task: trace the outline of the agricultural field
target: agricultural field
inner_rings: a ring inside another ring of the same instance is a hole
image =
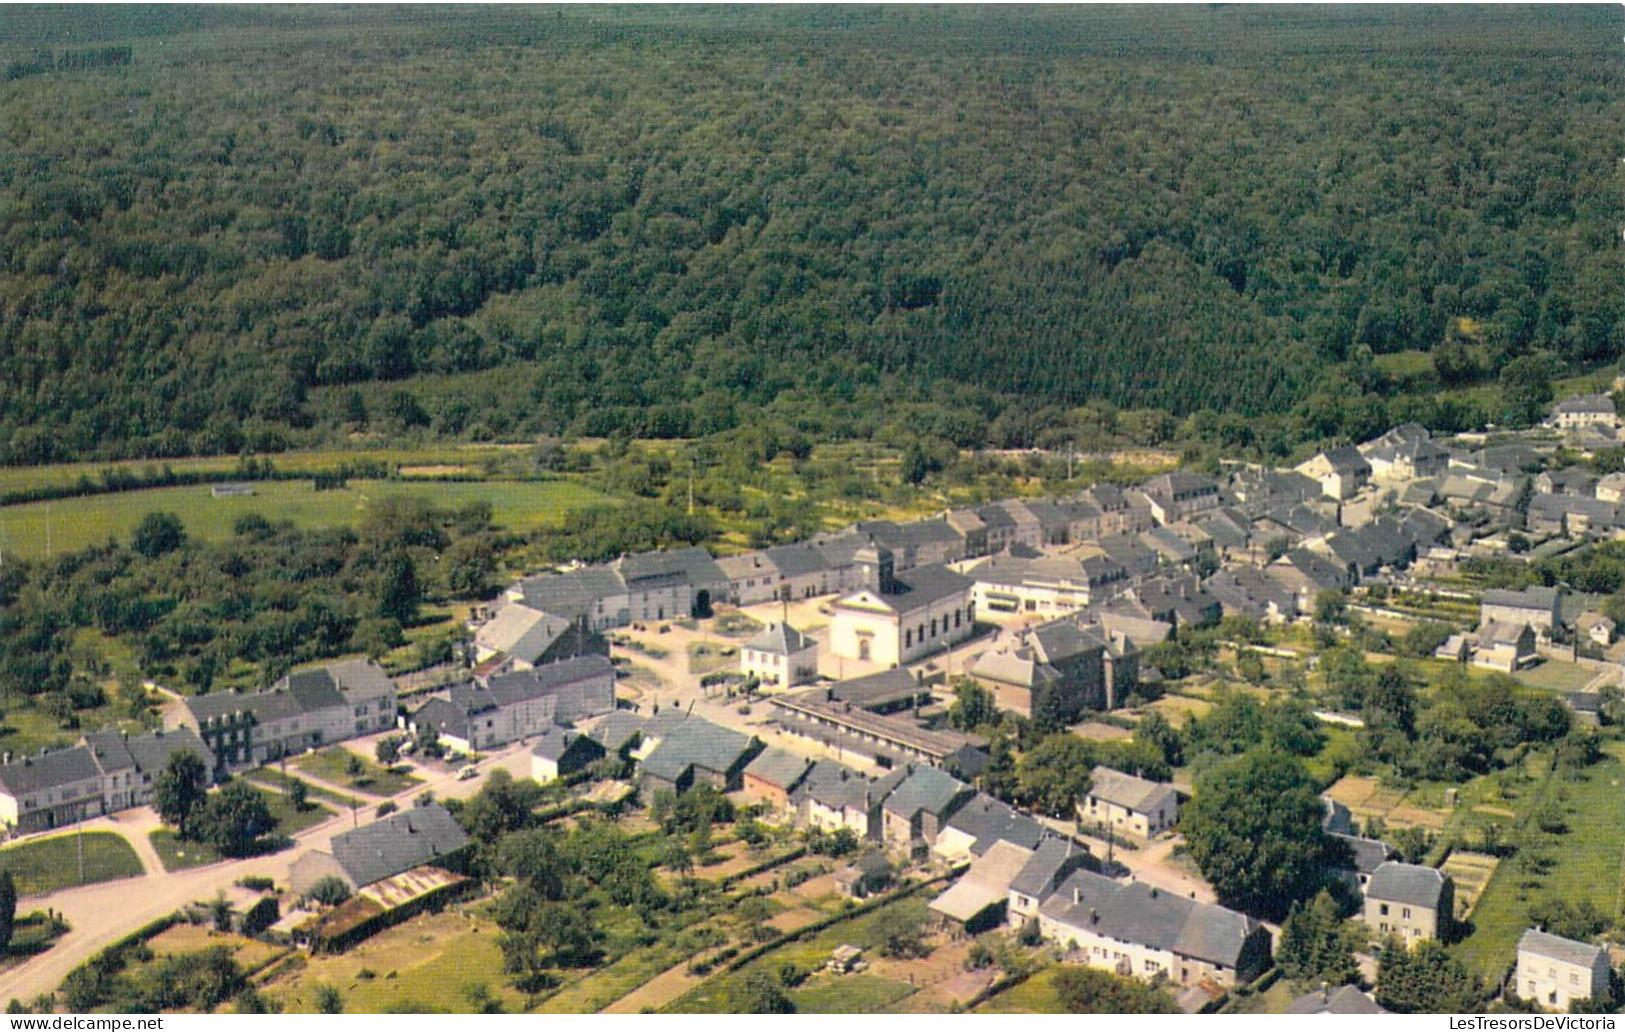
[[[926,896],[916,893],[849,920],[838,922],[809,937],[782,946],[745,965],[739,972],[719,975],[695,987],[661,1010],[665,1013],[714,1013],[724,1008],[729,995],[748,974],[756,970],[776,972],[789,963],[807,971],[820,969],[836,947],[849,943],[872,953],[884,940],[887,928],[894,923],[916,923],[924,919]],[[825,987],[828,980],[815,975],[789,994],[799,1010],[814,1011],[818,1007],[827,1008],[822,1012],[859,1013],[892,1003],[914,992],[911,986],[872,976],[862,993],[844,994]],[[845,986],[851,976],[838,979]]]
[[[66,888],[142,876],[143,867],[135,851],[123,837],[111,832],[70,833],[0,849],[0,868],[10,871],[16,883],[19,895],[24,897],[44,894]],[[83,857],[83,878],[80,861]]]
[[[1568,830],[1555,836],[1555,844],[1527,846],[1498,866],[1471,914],[1471,933],[1455,948],[1458,957],[1488,978],[1497,978],[1513,962],[1516,940],[1529,925],[1528,906],[1553,898],[1576,904],[1589,900],[1606,915],[1617,915],[1625,895],[1625,823],[1619,819],[1621,798],[1625,796],[1625,742],[1616,740],[1606,744],[1604,760],[1574,774],[1558,775],[1521,799],[1520,819],[1545,803],[1555,805]]]
[[[437,506],[455,509],[478,500],[491,504],[496,525],[518,532],[554,525],[570,510],[610,500],[604,494],[572,481],[502,481],[354,480],[342,489],[316,491],[310,481],[256,481],[252,496],[214,498],[208,485],[164,487],[0,507],[0,550],[29,559],[72,551],[107,542],[109,536],[126,542],[143,517],[151,512],[172,512],[180,518],[189,535],[209,542],[231,539],[237,519],[256,513],[273,522],[290,521],[303,528],[355,527],[370,503],[383,498],[420,498]]]

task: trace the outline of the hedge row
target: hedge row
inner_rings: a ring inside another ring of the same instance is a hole
[[[808,851],[804,845],[785,855],[765,861],[759,864],[719,879],[717,883],[718,888],[725,889],[740,881],[799,859],[805,856]]]

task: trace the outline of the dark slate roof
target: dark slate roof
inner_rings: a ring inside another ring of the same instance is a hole
[[[1357,448],[1346,445],[1326,450],[1322,453],[1333,469],[1340,473],[1370,473],[1370,467],[1365,457],[1361,455]]]
[[[775,746],[769,746],[745,767],[746,774],[788,791],[798,784],[813,762],[805,757]]]
[[[1347,806],[1332,799],[1322,797],[1322,801],[1325,807],[1325,815],[1322,820],[1322,828],[1330,834],[1347,835],[1352,835],[1352,813]]]
[[[885,598],[910,610],[921,608],[969,589],[972,583],[969,579],[940,564],[928,564],[894,576],[895,587],[893,591],[886,593]]]
[[[685,583],[696,587],[724,583],[728,579],[705,548],[691,546],[675,550],[647,552],[623,556],[612,564],[627,584],[635,582],[668,581],[674,583]]]
[[[1095,766],[1091,772],[1091,787],[1088,795],[1135,812],[1149,812],[1171,802],[1177,804],[1177,793],[1172,785],[1151,781],[1102,766]]]
[[[1069,838],[1051,836],[1040,841],[1032,855],[1009,887],[1019,894],[1040,900],[1049,893],[1056,879],[1068,863],[1088,852],[1085,848]]]
[[[326,669],[345,697],[352,701],[382,697],[396,693],[395,685],[380,665],[368,659],[357,658],[329,664]]]
[[[675,706],[669,706],[649,716],[641,729],[645,737],[662,738],[689,719],[689,713]]]
[[[881,672],[838,682],[827,689],[828,696],[833,701],[846,703],[861,709],[883,708],[907,700],[911,700],[924,691],[914,677],[905,668],[893,668]]]
[[[1286,554],[1285,559],[1313,584],[1322,589],[1331,589],[1343,586],[1346,580],[1346,573],[1329,560],[1305,549],[1293,549]]]
[[[606,567],[593,566],[559,573],[546,574],[521,580],[518,587],[525,605],[554,614],[572,617],[584,615],[600,600],[626,594],[625,582],[616,570]]]
[[[609,713],[593,728],[590,734],[594,739],[611,751],[619,751],[636,735],[640,733],[648,722],[646,718],[626,710],[617,710]]]
[[[1599,955],[1605,955],[1605,948],[1595,944],[1582,942],[1562,937],[1531,928],[1525,931],[1518,944],[1518,953],[1529,952],[1539,956],[1583,967],[1592,967]]]
[[[468,736],[469,696],[471,689],[463,684],[452,688],[453,699],[432,698],[421,706],[412,716],[413,725],[418,728],[431,727],[439,733],[466,740]]]
[[[496,706],[507,706],[553,693],[567,686],[606,676],[613,678],[615,669],[607,656],[592,654],[564,660],[524,670],[495,675],[486,679],[485,688]]]
[[[222,691],[185,699],[185,705],[200,724],[207,720],[228,717],[239,712],[250,714],[258,721],[263,722],[295,716],[307,711],[299,698],[289,691],[268,691],[249,693]],[[335,689],[332,693],[333,705],[342,701]],[[320,697],[326,694],[319,691],[307,694],[307,698]]]
[[[1378,866],[1372,875],[1366,890],[1367,897],[1391,902],[1406,903],[1438,910],[1446,876],[1434,868],[1392,861],[1386,861]]]
[[[324,667],[290,673],[273,687],[273,691],[283,690],[292,695],[298,702],[302,710],[307,713],[326,708],[344,705],[344,701],[333,678]]]
[[[90,749],[82,745],[67,749],[21,757],[6,764],[0,764],[0,787],[14,797],[86,780],[97,779],[101,776]]]
[[[816,642],[788,624],[776,621],[770,623],[765,630],[746,643],[745,647],[753,650],[784,656],[788,656],[815,646]]]
[[[1033,818],[1016,810],[992,796],[979,792],[955,812],[947,821],[947,826],[971,837],[974,841],[971,847],[972,854],[981,855],[996,841],[1006,841],[1034,851],[1048,834],[1045,828]]]
[[[767,559],[780,574],[787,578],[825,571],[831,569],[832,565],[828,557],[812,546],[805,543],[779,546],[766,549],[764,554]]]
[[[929,812],[940,817],[946,814],[968,789],[966,785],[940,769],[923,766],[915,768],[884,802],[884,809],[910,818],[920,811]]]
[[[543,731],[532,751],[534,756],[557,762],[573,749],[588,749],[601,758],[605,751],[603,745],[589,736],[584,736],[576,732],[553,726]]]
[[[1038,660],[1052,664],[1057,664],[1092,651],[1105,650],[1108,646],[1105,638],[1099,631],[1091,627],[1082,627],[1069,618],[1034,626],[1025,636]]]
[[[692,767],[698,766],[706,770],[720,772],[729,770],[751,749],[754,739],[740,732],[711,723],[701,718],[691,716],[665,735],[642,764],[643,771],[666,781],[676,782]]]
[[[1348,844],[1354,861],[1354,869],[1365,875],[1372,875],[1377,868],[1389,858],[1391,851],[1387,844],[1375,839],[1364,838],[1348,834],[1333,833],[1335,836]]]
[[[1557,600],[1557,589],[1548,587],[1532,586],[1519,591],[1495,589],[1484,592],[1482,596],[1482,603],[1486,605],[1534,609],[1551,612]]]
[[[878,780],[872,781],[847,767],[830,760],[820,760],[815,763],[793,796],[798,803],[803,799],[810,798],[832,809],[849,809],[864,810],[890,793],[907,774],[902,770],[895,770]]]
[[[1385,1014],[1389,1012],[1376,1003],[1371,997],[1354,985],[1344,985],[1332,990],[1317,990],[1295,998],[1286,1009],[1286,1014]]]
[[[166,767],[171,756],[182,751],[193,751],[210,768],[213,764],[212,753],[200,737],[189,728],[178,728],[173,730],[157,731],[129,737],[123,741],[123,746],[134,762],[137,769],[155,776]]]
[[[369,825],[333,836],[331,854],[358,887],[365,886],[443,857],[468,845],[469,838],[444,807],[436,802],[390,815]]]

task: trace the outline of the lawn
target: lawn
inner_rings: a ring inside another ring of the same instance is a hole
[[[237,518],[255,512],[274,522],[289,520],[305,528],[356,527],[370,501],[392,497],[419,497],[439,506],[457,508],[477,500],[490,503],[497,525],[518,532],[556,524],[566,511],[608,500],[606,496],[572,481],[527,482],[507,481],[451,482],[423,480],[353,481],[345,489],[317,492],[309,481],[256,481],[251,497],[214,498],[208,485],[159,488],[0,507],[0,549],[27,559],[79,549],[114,538],[127,541],[142,518],[152,510],[176,513],[192,537],[215,542],[231,538]]]
[[[1599,673],[1596,669],[1579,664],[1548,659],[1538,665],[1518,672],[1516,679],[1525,684],[1564,693],[1582,691]]]
[[[422,915],[372,937],[340,955],[310,955],[307,964],[274,980],[262,990],[265,995],[282,1003],[288,1012],[315,1013],[317,985],[329,985],[341,990],[346,1013],[380,1014],[391,1008],[421,1012],[467,1012],[470,1008],[466,990],[480,983],[511,1012],[524,1010],[526,998],[507,983],[497,942],[499,931],[487,918],[463,915],[474,908],[455,907],[435,914]]]
[[[737,646],[703,642],[695,642],[688,647],[688,669],[690,674],[703,675],[721,671],[735,671],[740,667]]]
[[[846,975],[816,975],[790,993],[798,1012],[812,1014],[874,1014],[914,994],[918,990],[905,982],[867,974]]]
[[[221,853],[210,844],[180,840],[172,830],[165,828],[151,832],[149,838],[166,871],[171,872],[210,864],[224,859]],[[257,789],[265,799],[273,817],[277,823],[275,835],[290,836],[322,822],[333,815],[333,810],[312,800],[305,811],[296,810],[284,793],[256,784]]]
[[[211,864],[224,859],[221,853],[211,845],[199,842],[182,841],[172,829],[163,828],[149,832],[149,839],[167,873]]]
[[[1053,1014],[1064,1013],[1053,986],[1052,979],[1059,968],[1051,967],[1035,974],[1017,985],[986,1000],[975,1009],[974,1014]]]
[[[67,833],[69,834],[0,849],[0,866],[12,873],[20,896],[37,895],[75,886],[142,876],[143,867],[135,851],[123,837],[111,832]],[[82,848],[83,878],[79,875]]]
[[[372,759],[338,745],[315,753],[306,754],[293,761],[299,769],[323,780],[377,796],[392,796],[422,782],[421,778],[382,766]]]
[[[248,772],[243,777],[247,780],[263,787],[285,789],[297,780],[306,784],[308,796],[311,800],[317,800],[336,805],[340,810],[369,805],[366,801],[357,797],[346,795],[295,777],[272,767],[265,767]]]
[[[1529,925],[1527,906],[1552,897],[1576,903],[1589,899],[1607,915],[1617,915],[1625,886],[1625,822],[1620,821],[1620,800],[1625,791],[1625,743],[1615,741],[1607,744],[1607,758],[1581,773],[1582,780],[1573,777],[1552,785],[1542,798],[1553,799],[1566,793],[1562,808],[1569,823],[1569,832],[1557,840],[1557,848],[1547,851],[1553,866],[1543,874],[1527,871],[1515,858],[1500,863],[1471,914],[1472,933],[1455,948],[1459,958],[1488,978],[1498,978],[1513,961],[1517,939]]]
[[[58,924],[48,919],[42,910],[23,915],[16,915],[11,941],[5,949],[0,949],[0,973],[24,963],[30,958],[46,951],[67,931]]]

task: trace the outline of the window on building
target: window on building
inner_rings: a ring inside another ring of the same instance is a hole
[[[1389,905],[1385,903],[1379,905],[1379,914],[1386,917],[1389,913]]]
[[[1402,909],[1402,917],[1405,919],[1410,919],[1412,916],[1411,910],[1408,906]]]
[[[905,648],[912,646],[912,631],[905,630],[905,635],[904,644]]]

